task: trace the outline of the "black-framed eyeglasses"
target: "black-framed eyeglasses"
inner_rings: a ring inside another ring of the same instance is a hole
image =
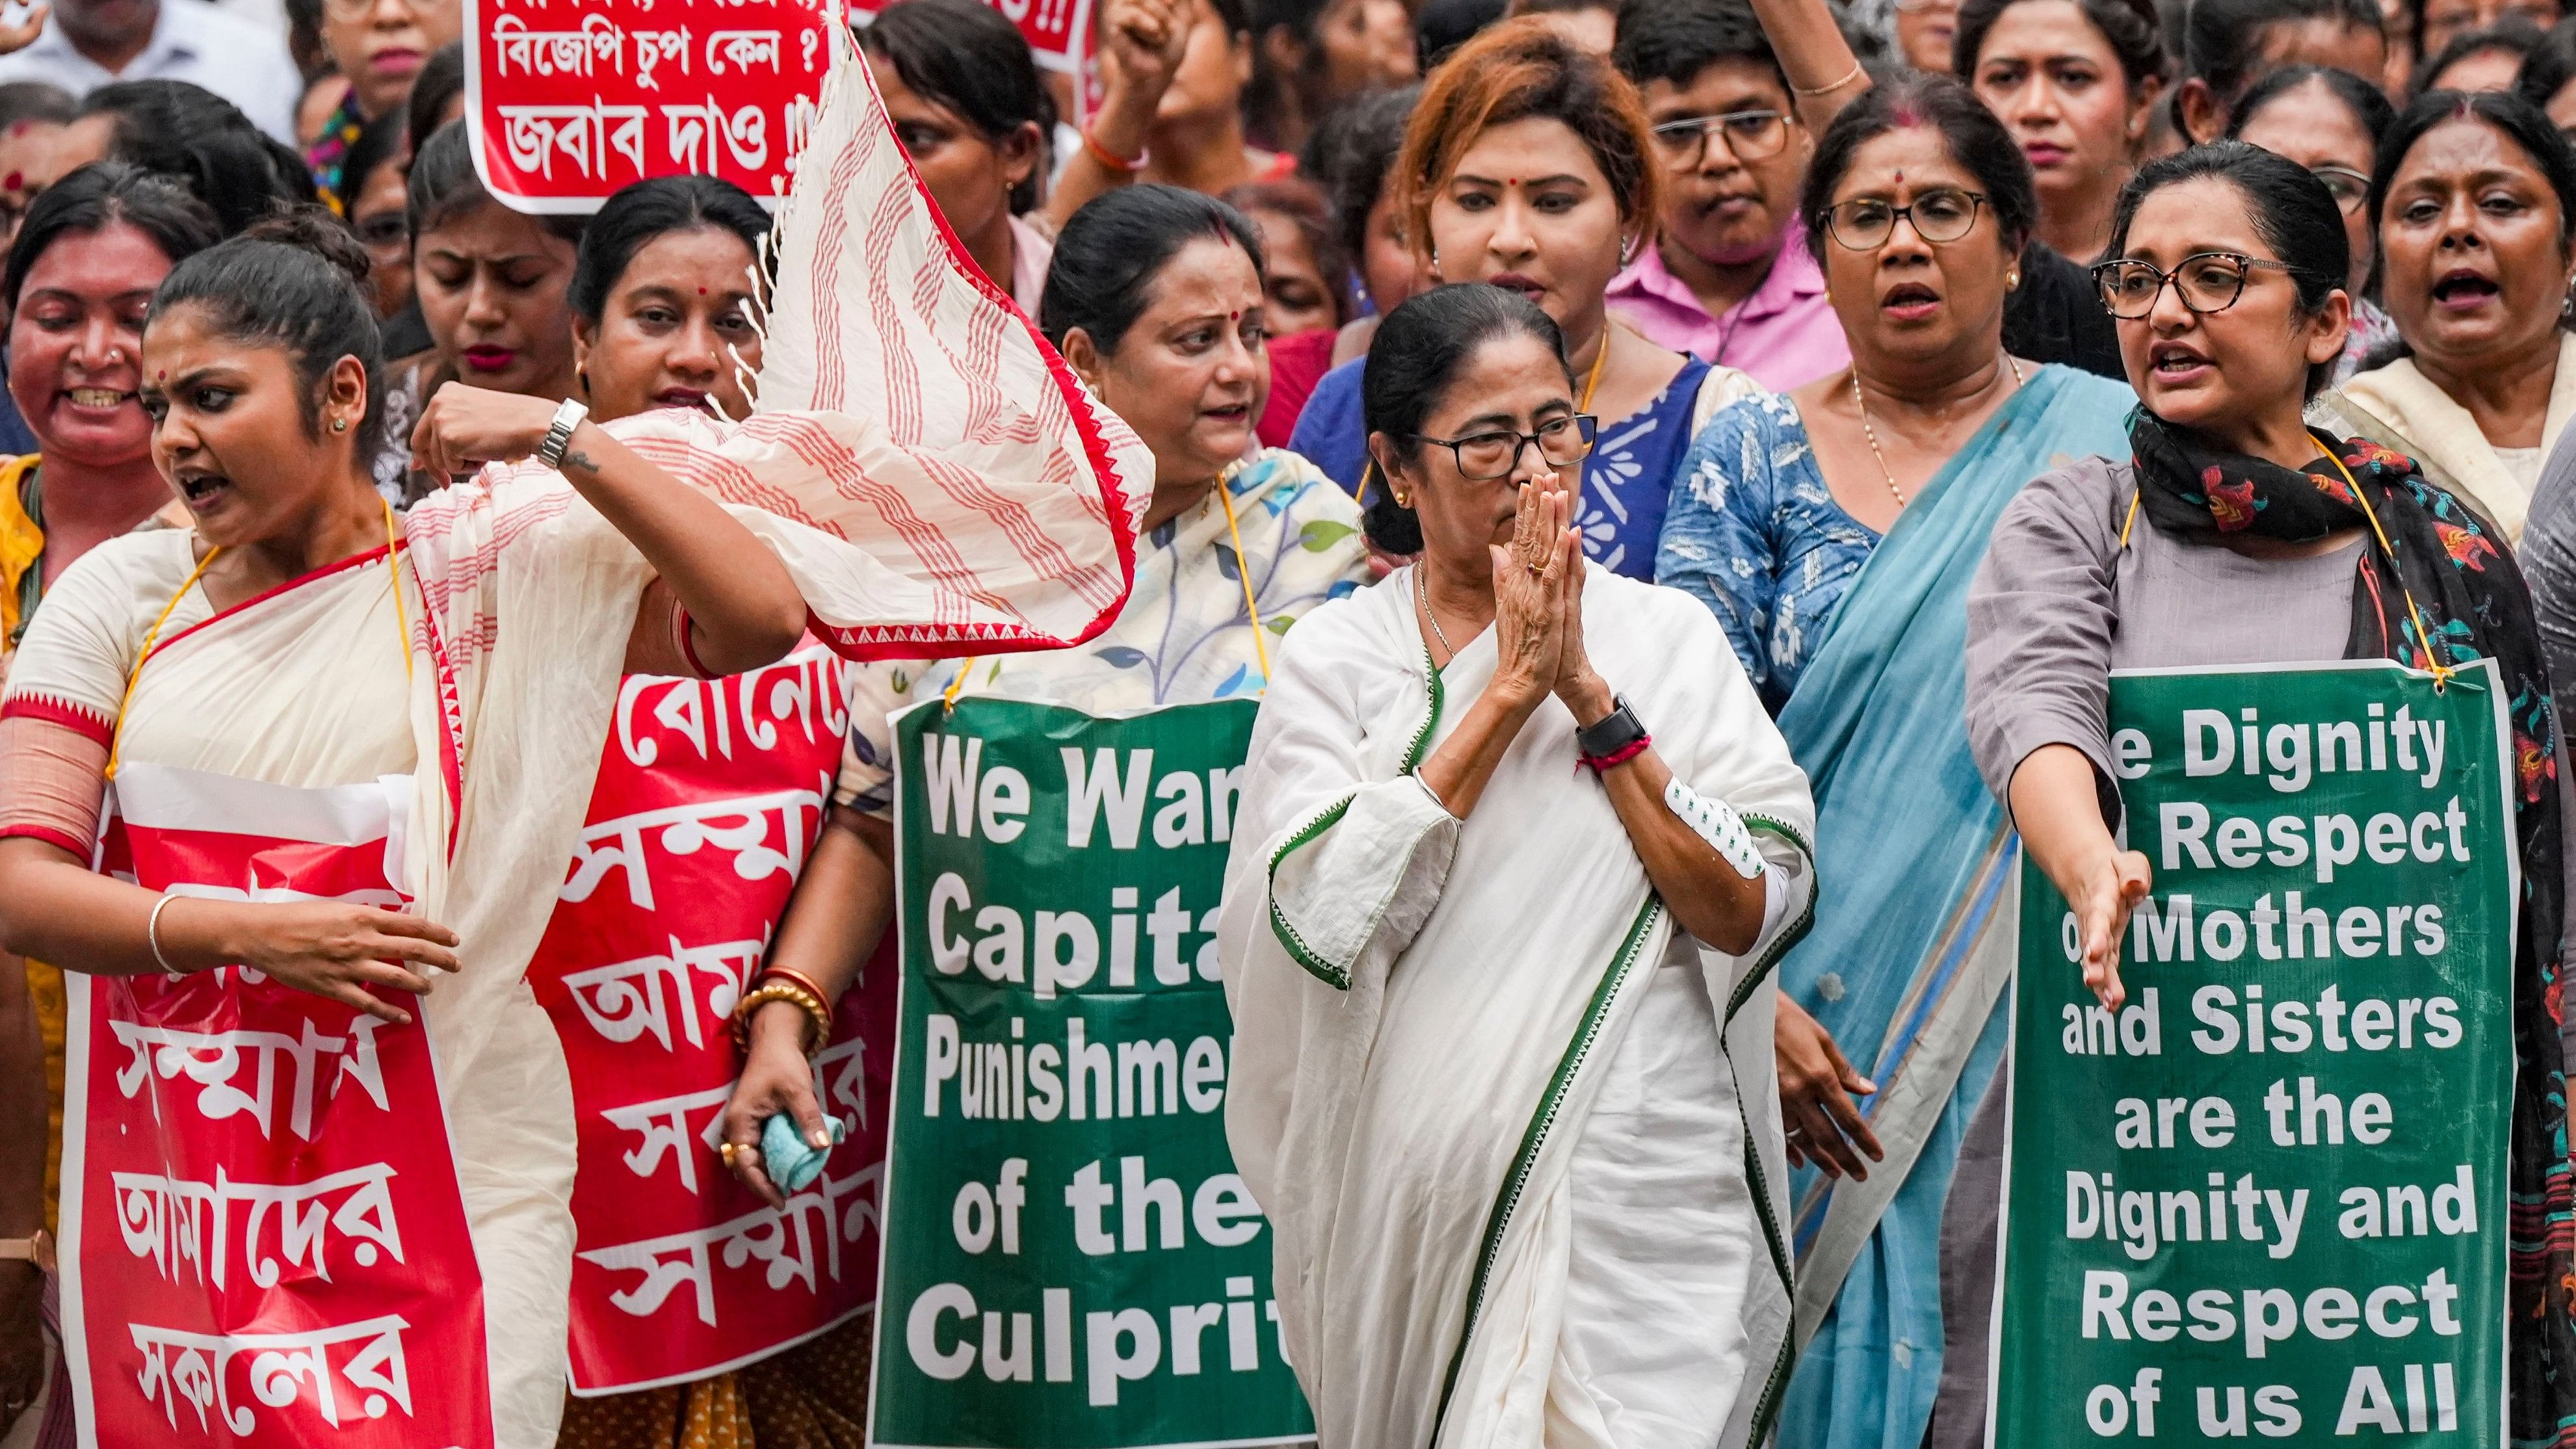
[[[1761,160],[1780,153],[1786,147],[1788,118],[1776,110],[1756,109],[1672,121],[1651,128],[1654,141],[1669,163],[1689,164],[1705,157],[1708,139],[1719,136],[1737,161]]]
[[[1535,444],[1543,461],[1552,466],[1567,466],[1581,462],[1593,448],[1598,426],[1594,415],[1576,414],[1551,419],[1527,435],[1507,428],[1481,432],[1450,440],[1415,434],[1416,441],[1451,449],[1461,476],[1472,481],[1489,481],[1510,476],[1525,448]]]
[[[1945,243],[1961,239],[1973,229],[1979,208],[1988,202],[1983,194],[1946,187],[1922,191],[1908,206],[1896,206],[1877,198],[1862,198],[1837,204],[1826,211],[1826,228],[1834,240],[1848,250],[1871,251],[1888,242],[1899,219],[1909,221],[1920,238],[1929,243]]]
[[[2169,272],[2140,259],[2117,259],[2096,264],[2091,271],[2104,306],[2116,319],[2139,320],[2151,313],[2164,287],[2170,282],[2184,305],[2195,314],[2222,312],[2237,303],[2251,270],[2291,271],[2285,263],[2211,250],[2186,256]]]
[[[2334,165],[2322,165],[2309,168],[2311,173],[2325,188],[2345,216],[2357,215],[2367,203],[2370,183],[2369,176],[2351,168]]]

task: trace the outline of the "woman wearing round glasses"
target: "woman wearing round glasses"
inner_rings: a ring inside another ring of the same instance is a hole
[[[1780,1134],[1761,1086],[1773,994],[1757,988],[1777,949],[1803,929],[1813,881],[1808,789],[1706,612],[1684,596],[1587,564],[1575,533],[1571,475],[1587,432],[1561,331],[1540,307],[1504,288],[1450,284],[1413,296],[1379,328],[1365,384],[1369,444],[1392,501],[1369,520],[1379,547],[1418,558],[1379,584],[1316,608],[1285,639],[1246,764],[1219,934],[1236,1032],[1226,1109],[1235,1162],[1272,1223],[1282,1336],[1328,1444],[1740,1446],[1763,1443],[1790,1312],[1779,1225]]]
[[[2340,355],[2349,312],[2346,229],[2334,201],[2303,166],[2253,146],[2223,140],[2144,167],[2120,200],[2113,259],[2096,270],[2142,405],[2129,422],[2129,457],[2078,461],[2032,482],[2004,515],[1969,595],[1968,726],[1985,780],[2008,805],[2030,858],[2068,898],[2080,932],[2083,983],[2111,1008],[2126,999],[2118,968],[2130,911],[2153,884],[2149,860],[2117,843],[2121,796],[2103,721],[2112,670],[2392,658],[2411,667],[2496,659],[2520,757],[2533,762],[2514,794],[2523,888],[2515,958],[2515,1141],[2564,1141],[2553,981],[2563,927],[2558,792],[2540,773],[2555,731],[2533,610],[2511,555],[2467,508],[2397,452],[2304,425],[2302,409]],[[2515,1151],[2511,1165],[2510,1439],[2546,1440],[2576,1407],[2576,1392],[2557,1366],[2568,1342],[2569,1247],[2545,1229],[2570,1209],[2561,1151]],[[1981,1441],[2002,1094],[1994,1091],[1976,1116],[1962,1157],[1984,1165],[1954,1186],[1943,1246],[1984,1269],[1946,1282],[1948,1360],[1932,1449]],[[2443,660],[2423,656],[2418,629],[2442,641]]]
[[[2008,829],[1977,783],[1962,699],[1966,582],[2006,503],[2056,458],[2119,448],[2118,419],[2134,400],[2125,384],[2012,356],[2002,340],[2005,305],[2037,206],[2027,165],[2008,130],[1964,87],[1946,77],[1915,77],[1874,88],[1826,129],[1805,185],[1806,242],[1821,265],[1852,352],[1852,366],[1787,394],[1746,400],[1720,412],[1692,449],[1664,531],[1657,575],[1711,606],[1817,791],[1820,853],[1835,862],[1835,891],[1819,901],[1815,931],[1782,961],[1775,1049],[1792,1162],[1813,1168],[1793,1181],[1800,1293],[1832,1306],[1808,1343],[1784,1404],[1781,1444],[1790,1448],[1920,1440],[1936,1366],[1892,1363],[1885,1344],[1940,1342],[1934,1279],[1942,1196],[1961,1126],[1985,1089],[1999,1053],[1999,975],[1971,990],[1927,994],[1942,1005],[1922,1021],[1903,1008],[1942,967],[1952,922],[1966,921],[1969,939],[2009,940],[2014,918],[1987,888],[2014,868]],[[1892,1202],[1872,1195],[1873,1161],[1908,1185]],[[1882,1099],[1866,1123],[1854,1097]]]
[[[1571,45],[1544,16],[1496,24],[1463,47],[1427,82],[1391,177],[1407,196],[1406,235],[1427,252],[1436,280],[1488,282],[1528,297],[1561,328],[1577,382],[1576,411],[1602,419],[1579,481],[1577,524],[1589,556],[1615,572],[1649,578],[1668,495],[1692,436],[1716,407],[1757,390],[1746,375],[1659,347],[1607,313],[1607,287],[1654,231],[1661,173],[1634,88],[1605,61]],[[1307,404],[1290,445],[1377,509],[1389,505],[1382,485],[1361,486],[1369,466],[1362,403],[1365,358],[1326,375]]]
[[[2411,355],[2351,379],[2320,415],[2329,425],[2369,436],[2418,460],[2436,481],[2469,499],[2511,540],[2519,539],[2540,466],[2576,411],[2576,340],[2563,329],[2576,214],[2576,152],[2539,109],[2511,93],[2434,93],[2418,99],[2397,119],[2381,149],[2373,190],[2384,268],[2384,303]]]
[[[2394,122],[2394,109],[2378,87],[2347,71],[2302,64],[2275,71],[2244,93],[2235,107],[2227,136],[2264,148],[2306,167],[2323,184],[2342,214],[2352,257],[2344,286],[2353,306],[2345,352],[2336,365],[2335,382],[2347,381],[2371,354],[2399,340],[2393,321],[2366,297],[2377,265],[2377,239],[2368,202],[2371,176],[2376,166],[2380,139]]]

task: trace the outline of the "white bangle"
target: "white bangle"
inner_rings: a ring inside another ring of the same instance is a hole
[[[152,910],[147,925],[147,940],[159,969],[167,975],[178,976],[184,973],[166,957],[158,941],[157,928],[161,913],[177,896],[166,892],[160,896]]]

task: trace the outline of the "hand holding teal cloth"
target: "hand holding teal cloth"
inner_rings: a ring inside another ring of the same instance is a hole
[[[761,1161],[767,1176],[784,1191],[793,1193],[809,1186],[820,1176],[829,1155],[829,1148],[817,1149],[804,1138],[791,1115],[781,1113],[772,1115],[764,1124],[761,1146]],[[848,1123],[837,1117],[828,1118],[832,1143],[837,1144],[847,1138]]]

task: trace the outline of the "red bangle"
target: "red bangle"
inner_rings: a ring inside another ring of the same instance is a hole
[[[770,977],[782,978],[808,991],[819,1001],[831,1006],[834,1000],[832,993],[827,992],[813,979],[793,969],[771,965],[764,967],[753,983],[755,988]]]
[[[1581,762],[1590,768],[1598,775],[1632,760],[1649,748],[1652,742],[1650,736],[1642,736],[1607,756],[1580,755]]]
[[[1081,139],[1085,149],[1105,168],[1120,175],[1131,175],[1143,168],[1149,159],[1148,153],[1142,152],[1132,159],[1122,158],[1111,152],[1097,140],[1092,131],[1087,128],[1081,132]]]

